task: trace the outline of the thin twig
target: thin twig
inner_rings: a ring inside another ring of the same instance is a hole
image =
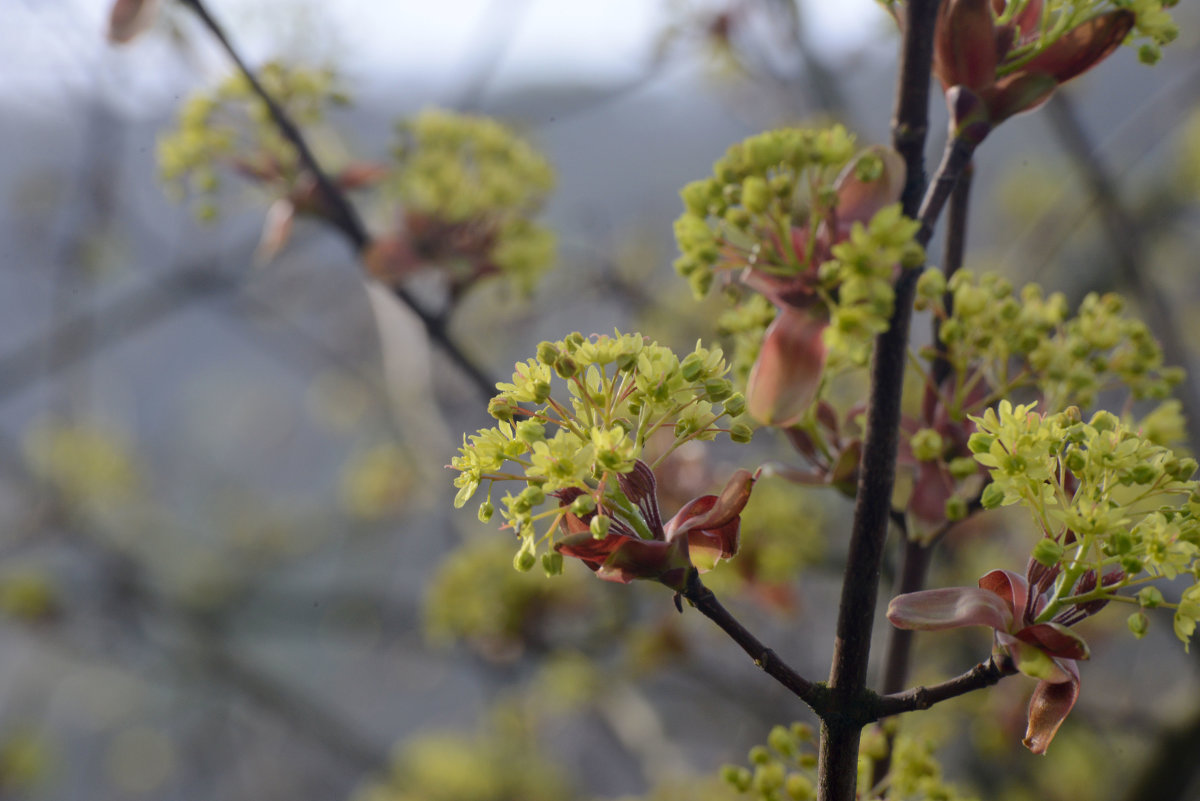
[[[874,714],[881,718],[912,711],[925,710],[937,703],[994,685],[1003,678],[1017,672],[1015,664],[1006,659],[999,665],[993,659],[989,659],[957,677],[932,686],[920,686],[901,692],[878,697]]]
[[[202,0],[180,0],[195,13],[218,41],[250,85],[253,91],[265,105],[273,121],[283,135],[296,149],[298,157],[315,182],[325,205],[328,220],[351,242],[356,252],[363,254],[371,244],[371,237],[358,214],[343,192],[338,189],[317,161],[301,132],[286,112],[265,89],[233,45],[218,22],[212,17]],[[468,357],[448,334],[443,318],[426,310],[403,286],[391,285],[391,290],[402,303],[418,316],[429,335],[458,366],[484,397],[490,398],[495,392],[495,381]]]
[[[739,645],[763,671],[774,678],[820,715],[825,707],[825,695],[823,689],[804,678],[786,663],[771,649],[767,647],[750,632],[722,605],[711,591],[701,581],[697,571],[692,570],[682,596],[703,614],[715,623]]]

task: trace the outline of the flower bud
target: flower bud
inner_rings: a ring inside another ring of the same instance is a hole
[[[1137,593],[1137,600],[1143,609],[1151,609],[1160,606],[1164,600],[1162,593],[1156,587],[1145,587]]]
[[[489,415],[502,422],[511,422],[514,412],[520,408],[515,402],[504,396],[496,396],[489,401],[487,410]]]
[[[553,365],[556,374],[565,380],[574,377],[578,371],[578,364],[571,356],[561,355]]]
[[[740,793],[744,793],[749,791],[752,780],[752,776],[749,770],[741,766],[729,765],[724,765],[721,770],[721,778]]]
[[[966,518],[969,513],[969,508],[966,500],[959,496],[952,496],[945,502],[945,517],[948,522],[957,522]]]
[[[585,494],[578,497],[572,502],[569,508],[570,513],[578,517],[583,517],[592,512],[596,509],[596,500],[590,495]]]
[[[725,379],[711,379],[704,382],[705,391],[707,398],[713,402],[720,402],[731,396],[733,392],[733,388],[731,382]]]
[[[809,801],[815,797],[815,791],[811,780],[803,774],[793,772],[787,776],[785,783],[785,791],[789,797],[795,801]]]
[[[960,481],[970,477],[977,472],[979,465],[972,457],[958,457],[950,461],[947,466],[949,472],[953,478]]]
[[[537,559],[533,551],[522,547],[513,558],[513,565],[516,570],[520,572],[527,572],[531,570],[536,563]]]
[[[556,576],[562,574],[563,570],[563,557],[561,553],[555,552],[547,552],[541,556],[542,567],[545,573],[548,577]]]
[[[495,510],[493,503],[489,498],[481,503],[478,509],[477,516],[480,522],[485,523],[489,522],[493,517]]]
[[[1127,625],[1132,634],[1139,639],[1143,638],[1147,634],[1149,623],[1148,617],[1143,612],[1139,611],[1129,616],[1127,620]]]
[[[767,744],[778,753],[788,758],[796,752],[796,744],[788,729],[781,725],[775,725],[768,734]]]
[[[753,175],[746,178],[742,185],[742,204],[750,214],[760,214],[766,211],[770,201],[771,193],[765,179],[760,176]]]
[[[748,425],[744,423],[736,423],[730,427],[729,434],[731,441],[738,443],[746,443],[750,442],[753,436],[753,429]]]
[[[604,515],[598,514],[592,518],[589,524],[589,529],[594,539],[603,539],[608,533],[611,523],[611,518]]]
[[[536,358],[541,364],[553,365],[559,356],[558,346],[554,343],[547,341],[543,341],[538,344],[536,351]]]
[[[909,441],[914,457],[919,461],[935,461],[940,458],[944,450],[944,443],[940,434],[935,429],[925,428],[914,433]]]
[[[1051,567],[1057,564],[1061,561],[1063,554],[1063,546],[1055,540],[1047,537],[1040,540],[1035,546],[1031,555],[1034,560],[1047,567]]]
[[[981,503],[984,509],[993,509],[1002,505],[1005,499],[1005,491],[995,483],[991,483],[986,486],[981,495]]]
[[[746,403],[744,395],[735,392],[727,397],[723,402],[724,412],[731,417],[736,417],[740,416],[744,413]]]
[[[545,431],[544,426],[540,421],[534,420],[526,420],[517,424],[515,428],[516,437],[527,444],[532,445],[533,443],[545,440]]]

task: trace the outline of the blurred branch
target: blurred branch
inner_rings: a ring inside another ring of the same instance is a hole
[[[470,44],[466,49],[469,59],[467,78],[454,106],[462,111],[470,112],[479,108],[501,62],[529,5],[529,0],[491,0],[477,21]]]
[[[371,238],[358,214],[345,195],[333,183],[316,159],[299,129],[286,112],[264,88],[201,0],[180,0],[192,10],[220,43],[260,100],[264,103],[272,119],[284,137],[295,147],[301,162],[312,176],[326,207],[329,221],[351,242],[357,254],[363,255],[371,244]],[[405,289],[398,284],[390,287],[393,294],[419,318],[430,336],[473,383],[483,397],[490,398],[495,392],[495,381],[470,359],[449,335],[443,318],[428,311]]]
[[[229,278],[206,268],[198,267],[168,274],[145,285],[100,311],[85,311],[70,317],[0,358],[0,400],[8,398],[34,381],[73,365],[107,347],[117,343],[192,303],[229,290],[233,285]],[[97,326],[96,319],[104,319],[106,324]]]
[[[1115,258],[1121,278],[1133,291],[1144,311],[1143,317],[1162,345],[1164,360],[1169,364],[1186,368],[1186,378],[1178,394],[1188,426],[1189,447],[1193,453],[1200,453],[1200,403],[1192,373],[1190,356],[1183,342],[1173,309],[1165,294],[1147,273],[1147,251],[1138,222],[1124,207],[1115,182],[1095,151],[1067,93],[1059,91],[1046,105],[1048,116],[1060,145],[1085,182],[1097,203],[1103,223],[1100,227]]]
[[[0,467],[27,488],[30,495],[44,497],[46,504],[55,508],[69,536],[69,542],[87,554],[93,563],[102,567],[105,580],[104,602],[110,609],[103,619],[119,624],[125,631],[141,631],[147,618],[158,620],[183,636],[183,641],[153,643],[181,675],[196,671],[243,697],[283,721],[289,730],[297,732],[363,774],[385,768],[389,761],[388,748],[377,746],[339,715],[303,694],[286,687],[278,678],[235,654],[218,635],[211,619],[156,592],[137,559],[107,543],[107,538],[89,530],[55,489],[29,472],[19,451],[0,440]],[[38,631],[47,632],[48,626],[38,626]]]

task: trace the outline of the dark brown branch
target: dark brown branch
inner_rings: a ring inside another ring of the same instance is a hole
[[[911,711],[924,710],[940,702],[994,685],[1004,678],[1017,672],[1015,665],[1010,660],[998,665],[993,659],[989,659],[957,677],[929,687],[921,686],[901,692],[878,697],[874,714],[880,718]]]
[[[946,236],[942,268],[947,279],[954,275],[961,267],[964,259],[970,192],[973,176],[973,164],[968,163],[951,195],[946,222]],[[945,349],[940,339],[941,319],[935,316],[933,322],[933,344],[939,356],[932,365],[931,374],[935,389],[939,388],[951,372],[951,365],[943,356]],[[943,304],[948,315],[953,312],[953,294],[947,290],[943,298]]]
[[[885,648],[882,680],[880,684],[881,692],[886,694],[900,691],[907,683],[911,649],[914,631],[892,627],[889,632],[887,644]],[[916,540],[906,539],[902,544],[901,566],[893,594],[900,595],[923,589],[932,555],[932,547]]]
[[[884,542],[886,537],[895,473],[900,404],[913,299],[918,270],[906,270],[896,282],[894,310],[888,331],[877,337],[872,357],[866,433],[855,510],[837,623],[835,647],[829,685],[835,714],[822,717],[818,783],[819,801],[852,801],[855,797],[861,725],[846,712],[864,693]],[[939,0],[912,0],[908,6],[893,126],[893,145],[904,159],[908,170],[902,200],[904,212],[913,217],[924,188],[924,147],[927,130],[933,32]],[[927,243],[932,220],[921,230]]]
[[[962,266],[965,249],[970,190],[973,173],[972,165],[968,163],[951,194],[947,214],[943,269],[948,278]],[[907,683],[915,631],[893,627],[889,631],[885,649],[880,689],[885,694],[900,692]],[[931,559],[933,546],[940,537],[940,533],[927,543],[904,537],[901,541],[901,566],[893,594],[898,595],[919,591],[924,588]],[[945,350],[939,336],[941,319],[935,316],[933,320],[933,342],[938,355],[933,361],[931,373],[934,389],[939,388],[951,371],[951,365],[944,357]],[[889,772],[891,761],[891,745],[894,740],[893,728],[888,727],[885,736],[888,742],[887,754],[874,762],[872,784],[877,784]],[[943,300],[947,313],[953,309],[953,295],[947,291]]]
[[[176,271],[146,284],[101,310],[81,312],[66,319],[0,357],[0,400],[6,399],[35,381],[69,367],[105,348],[141,331],[186,306],[229,290],[233,285],[226,277],[216,273],[207,265]],[[69,343],[69,347],[54,347],[54,343]],[[95,319],[103,319],[104,325],[95,326]]]
[[[742,625],[718,600],[711,590],[704,586],[697,571],[692,570],[682,596],[694,607],[711,620],[727,634],[749,655],[756,665],[820,714],[825,707],[825,694],[823,688],[807,680],[787,664],[771,649],[767,647]]]
[[[286,112],[265,89],[234,47],[219,24],[211,15],[202,0],[180,0],[193,11],[219,42],[259,98],[265,105],[273,121],[283,135],[296,149],[299,159],[315,181],[326,210],[326,217],[352,244],[356,252],[362,255],[371,244],[371,238],[360,217],[343,192],[337,188],[317,161],[301,132]],[[441,317],[426,310],[409,292],[399,285],[392,285],[391,290],[402,303],[418,316],[430,337],[463,372],[484,396],[490,398],[495,392],[495,381],[468,357],[446,331],[445,322]]]

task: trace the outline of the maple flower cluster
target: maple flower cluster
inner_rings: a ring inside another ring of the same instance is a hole
[[[552,232],[535,221],[556,181],[553,170],[544,156],[507,126],[487,117],[430,109],[398,124],[398,138],[393,150],[394,164],[382,186],[401,206],[395,230],[379,238],[375,247],[368,255],[368,264],[378,276],[393,279],[431,263],[439,263],[449,275],[453,290],[458,291],[489,275],[503,275],[526,293],[554,260],[555,242]]]
[[[972,420],[977,428],[967,446],[992,479],[980,496],[984,509],[1020,504],[1028,509],[1041,533],[1024,576],[997,569],[980,578],[978,586],[929,590],[900,595],[889,604],[888,619],[902,629],[937,630],[982,624],[995,630],[994,660],[1010,661],[1019,671],[1040,681],[1031,701],[1025,744],[1036,753],[1044,752],[1078,697],[1080,680],[1077,662],[1090,656],[1086,642],[1071,627],[1115,601],[1136,607],[1126,622],[1135,637],[1143,637],[1150,623],[1144,610],[1160,607],[1174,610],[1174,632],[1187,648],[1200,617],[1200,484],[1192,478],[1198,463],[1152,441],[1108,411],[1098,412],[1085,422],[1075,407],[1056,414],[1039,414],[1032,405],[1013,405],[1007,399]],[[1190,578],[1176,601],[1167,601],[1154,581]]]
[[[746,382],[751,415],[764,424],[788,426],[805,417],[831,369],[864,364],[872,338],[887,328],[894,302],[893,281],[901,264],[923,264],[923,250],[912,240],[920,225],[902,215],[898,201],[905,179],[904,161],[893,151],[879,147],[857,152],[853,138],[841,125],[822,130],[780,129],[753,136],[731,147],[714,166],[712,177],[690,183],[680,192],[686,211],[674,224],[681,255],[674,264],[698,297],[706,294],[717,276],[723,273],[775,306],[774,313],[751,294],[746,312],[730,323],[739,331],[738,345],[754,352],[736,356],[738,363],[754,362]]]
[[[632,333],[588,337],[575,333],[560,341],[540,343],[536,357],[517,364],[511,383],[500,383],[488,410],[499,422],[468,437],[450,466],[458,472],[455,505],[461,507],[485,484],[488,496],[479,507],[479,519],[487,521],[496,513],[491,490],[496,483],[514,482],[521,489],[503,494],[501,516],[521,541],[513,563],[519,569],[530,570],[539,558],[548,575],[561,571],[563,555],[580,558],[603,579],[625,582],[635,578],[653,578],[680,589],[690,566],[707,567],[735,552],[739,517],[755,479],[747,470],[736,471],[721,495],[696,498],[665,523],[659,512],[653,468],[645,460],[648,441],[654,437],[660,460],[688,440],[711,440],[725,432],[735,441],[748,441],[752,430],[738,419],[745,409],[745,398],[733,389],[722,352],[699,345],[681,361],[671,350]],[[553,391],[558,381],[565,385],[568,397]]]

